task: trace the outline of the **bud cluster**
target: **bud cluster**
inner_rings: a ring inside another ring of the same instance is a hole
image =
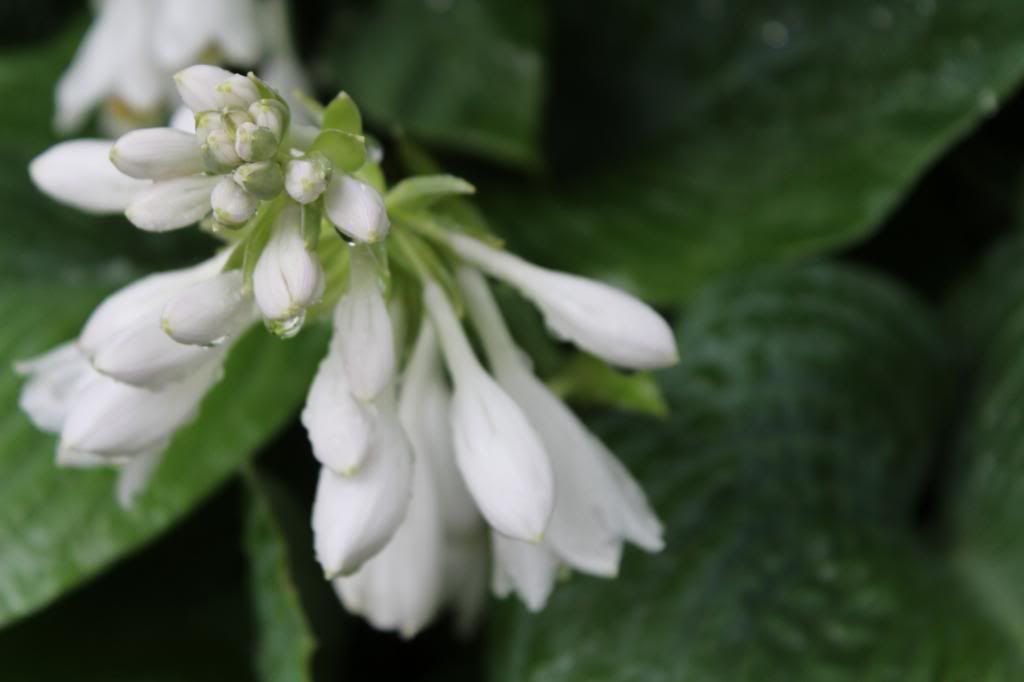
[[[332,340],[309,391],[302,419],[321,470],[312,519],[318,560],[346,606],[380,627],[411,636],[446,606],[472,622],[489,576],[494,593],[518,593],[532,610],[542,608],[564,568],[608,578],[616,574],[625,542],[653,552],[662,548],[661,525],[627,470],[533,372],[490,292],[487,277],[503,281],[536,304],[553,334],[612,364],[634,370],[661,368],[676,362],[676,342],[666,322],[646,304],[606,284],[538,267],[502,250],[466,199],[474,186],[448,175],[412,176],[387,189],[377,159],[368,156],[359,109],[344,92],[316,113],[319,128],[296,126],[285,101],[255,76],[234,75],[215,67],[194,65],[176,76],[178,91],[195,116],[194,132],[165,128],[130,132],[108,150],[118,176],[108,167],[86,177],[69,170],[89,167],[102,147],[65,142],[34,161],[32,175],[40,187],[61,199],[98,210],[119,206],[142,229],[164,231],[202,222],[226,242],[214,257],[192,268],[152,275],[112,295],[95,310],[75,344],[18,367],[29,376],[21,404],[41,428],[60,433],[59,461],[80,466],[119,465],[138,491],[168,443],[220,375],[222,363],[233,342],[260,321],[282,339],[296,335],[308,321],[325,320],[333,327]],[[467,333],[470,325],[481,342],[481,355]]]

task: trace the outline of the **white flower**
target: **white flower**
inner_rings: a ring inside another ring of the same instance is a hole
[[[214,216],[219,223],[229,226],[241,226],[253,216],[258,208],[259,200],[240,186],[230,177],[223,177],[214,188],[210,200]]]
[[[370,401],[377,397],[392,381],[395,368],[394,338],[391,321],[378,277],[376,261],[368,246],[356,246],[350,249],[350,268],[349,289],[339,302],[335,311],[335,327],[352,392],[359,400]]]
[[[219,48],[228,63],[243,65],[254,65],[261,56],[263,39],[260,28],[255,0],[161,0],[155,22],[158,28],[153,37],[152,49],[163,67],[169,70],[178,69],[196,61],[199,55],[212,48]]]
[[[218,256],[193,267],[147,276],[112,294],[95,309],[83,329],[79,339],[79,347],[97,371],[125,383],[154,388],[181,379],[205,361],[212,351],[198,346],[180,344],[169,337],[161,328],[161,312],[171,299],[187,288],[214,276],[223,264],[225,256]]]
[[[441,345],[455,384],[451,418],[457,463],[469,490],[488,523],[498,531],[512,538],[537,542],[541,540],[552,511],[554,494],[551,467],[541,441],[520,409],[479,364],[449,303],[437,284],[430,282],[424,286],[424,301],[441,341]]]
[[[322,466],[313,509],[314,542],[317,558],[326,576],[331,579],[354,573],[367,561],[383,549],[404,519],[410,501],[412,480],[412,455],[393,406],[383,404],[376,414],[371,451],[364,467],[352,476],[342,476]]]
[[[308,394],[301,418],[307,431],[314,455],[323,466],[342,476],[354,476],[368,456],[373,432],[374,415],[371,407],[364,405],[353,396],[340,348],[338,332],[336,329],[327,355],[322,359]]]
[[[305,309],[317,301],[321,295],[323,286],[323,271],[316,255],[308,250],[302,233],[301,208],[295,205],[289,205],[284,208],[274,224],[272,234],[255,267],[253,275],[253,291],[258,305],[265,319],[283,323],[296,319],[304,314]]]
[[[390,225],[383,199],[378,191],[371,186],[343,173],[337,172],[332,176],[325,193],[325,212],[333,224],[343,233],[360,242],[377,242],[387,237]]]
[[[213,190],[219,181],[217,176],[195,175],[165,180],[158,182],[136,195],[125,211],[126,217],[136,226],[146,231],[161,232],[178,229],[196,223],[211,212],[210,198]]]
[[[19,406],[39,429],[51,433],[59,433],[66,418],[71,399],[88,380],[94,376],[87,361],[73,341],[61,345],[36,358],[16,363],[15,370],[20,375],[29,377],[19,396]]]
[[[561,338],[571,341],[584,350],[619,366],[634,369],[649,369],[673,365],[678,358],[674,336],[668,324],[652,309],[644,303],[620,290],[598,281],[544,269],[464,235],[451,235],[451,245],[461,257],[493,276],[504,280],[536,303],[543,313],[548,327]]]
[[[314,155],[309,158],[292,159],[287,163],[285,171],[285,189],[292,198],[301,204],[309,204],[318,199],[325,191],[330,174],[330,167],[325,158]]]
[[[152,477],[163,459],[167,446],[167,442],[159,444],[148,450],[134,455],[127,461],[119,465],[119,473],[116,485],[115,495],[118,502],[124,509],[131,509],[139,496],[148,485]]]
[[[557,557],[575,569],[610,578],[617,573],[623,540],[628,539],[650,552],[662,549],[661,524],[647,505],[638,486],[620,464],[613,470],[609,463],[614,458],[567,407],[532,372],[521,351],[514,343],[483,278],[476,272],[463,267],[457,275],[498,382],[525,412],[531,423],[538,431],[551,458],[555,481],[555,505],[545,542]]]
[[[123,212],[132,202],[138,194],[148,188],[151,183],[131,178],[118,171],[109,158],[113,143],[105,140],[82,139],[60,143],[50,148],[32,161],[29,168],[31,179],[38,188],[54,199],[85,212],[101,214]]]
[[[119,138],[110,152],[110,161],[124,174],[133,178],[158,180],[202,173],[204,169],[203,162],[195,135],[173,128],[154,128],[132,131]]]
[[[256,320],[253,299],[243,293],[242,274],[240,270],[231,270],[195,283],[183,289],[169,300],[163,308],[160,321],[162,330],[178,343],[201,346],[218,345],[241,334]]]
[[[543,609],[553,589],[558,576],[560,561],[545,545],[525,542],[508,538],[496,532],[491,532],[494,565],[492,575],[492,589],[497,596],[504,597],[516,591],[530,610],[536,612]]]

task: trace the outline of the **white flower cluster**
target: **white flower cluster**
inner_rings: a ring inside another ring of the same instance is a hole
[[[56,94],[56,127],[64,133],[80,128],[90,113],[102,104],[106,105],[101,122],[109,131],[120,132],[136,127],[139,122],[161,120],[163,108],[172,93],[167,86],[171,74],[188,65],[201,61],[222,61],[240,66],[253,67],[259,65],[269,82],[301,88],[305,82],[289,37],[286,5],[282,0],[94,0],[96,17],[68,69],[59,81]]]
[[[194,415],[203,396],[221,375],[222,363],[233,342],[260,320],[281,337],[293,336],[315,314],[331,318],[334,334],[309,391],[301,419],[321,468],[312,517],[317,558],[347,608],[379,627],[413,636],[444,608],[453,608],[468,627],[482,606],[488,582],[498,595],[518,593],[530,609],[542,608],[564,567],[597,576],[615,576],[626,541],[652,552],[662,548],[662,527],[627,469],[539,379],[505,323],[485,277],[502,280],[538,306],[552,334],[621,368],[654,369],[676,362],[676,342],[666,322],[646,304],[606,284],[538,267],[492,245],[489,238],[444,213],[444,206],[473,188],[447,175],[404,180],[386,193],[377,162],[367,155],[358,108],[343,93],[320,113],[321,127],[310,131],[293,124],[287,104],[259,80],[207,67],[190,67],[176,77],[183,100],[195,114],[195,134],[166,128],[129,133],[110,148],[94,141],[64,143],[44,153],[31,166],[36,184],[59,199],[96,211],[122,210],[141,229],[169,230],[199,221],[227,244],[213,258],[194,267],[146,277],[111,296],[96,309],[77,340],[17,367],[28,376],[21,405],[39,427],[59,434],[59,464],[122,466],[121,498],[127,500],[140,489],[173,435]],[[457,311],[463,307],[484,355],[480,358]]]

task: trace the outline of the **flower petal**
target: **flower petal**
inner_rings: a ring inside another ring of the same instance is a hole
[[[350,248],[351,260],[349,289],[339,301],[334,314],[336,334],[353,394],[362,401],[372,401],[392,382],[395,368],[395,351],[392,324],[383,295],[372,252],[365,246]]]
[[[183,132],[174,128],[149,128],[130,132],[117,140],[110,152],[110,161],[124,174],[134,178],[159,180],[197,174],[204,171],[204,165],[195,135]]]
[[[29,173],[35,185],[52,198],[83,211],[93,213],[122,213],[139,194],[151,187],[152,183],[131,178],[120,172],[111,162],[109,157],[113,143],[105,140],[81,139],[57,144],[35,158],[30,164]]]
[[[185,177],[158,181],[146,190],[138,194],[126,209],[125,214],[132,223],[143,230],[161,232],[177,229],[191,225],[199,221],[211,211],[210,196],[219,179],[215,176],[196,175]]]
[[[340,230],[359,242],[375,242],[384,239],[388,235],[390,224],[382,197],[375,188],[340,172],[335,172],[330,181],[324,194],[324,205],[325,211],[332,223]]]
[[[216,89],[218,85],[234,75],[229,71],[218,67],[200,64],[188,67],[174,75],[174,81],[180,96],[184,104],[195,113],[219,109]]]

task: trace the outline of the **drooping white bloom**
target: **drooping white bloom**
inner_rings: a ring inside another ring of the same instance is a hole
[[[139,193],[150,187],[151,183],[131,178],[118,171],[109,158],[113,143],[105,140],[82,139],[60,143],[50,148],[33,160],[29,168],[30,177],[38,188],[56,200],[85,212],[102,214],[123,212]]]
[[[523,410],[540,435],[551,457],[556,487],[555,505],[545,542],[556,557],[577,570],[609,578],[617,573],[623,542],[629,540],[650,552],[662,549],[661,525],[647,504],[639,488],[620,463],[613,469],[608,462],[615,459],[571,411],[532,372],[522,353],[514,343],[482,276],[475,271],[463,267],[458,273],[459,282],[499,383]],[[508,571],[516,585],[515,568]],[[539,589],[534,596],[539,599]]]
[[[558,575],[560,563],[558,557],[544,544],[530,543],[505,537],[496,532],[491,532],[493,560],[492,589],[497,596],[505,597],[514,592],[519,594],[529,610],[536,612],[543,609],[555,585]]]
[[[622,291],[601,282],[538,267],[506,252],[496,249],[466,235],[451,235],[451,245],[461,257],[493,276],[506,281],[535,303],[543,313],[548,326],[556,335],[613,364],[632,369],[650,369],[673,365],[678,358],[674,336],[666,321],[645,303]]]
[[[359,402],[352,393],[336,329],[327,354],[322,360],[309,391],[301,417],[302,422],[307,431],[314,455],[323,466],[342,476],[352,476],[356,474],[369,454],[374,425],[374,408]]]
[[[357,241],[370,243],[385,239],[389,231],[390,224],[382,197],[376,189],[369,185],[343,173],[334,173],[324,194],[326,215],[339,230]]]
[[[79,341],[80,348],[96,370],[119,381],[137,386],[156,387],[178,380],[190,373],[210,355],[210,349],[177,343],[161,329],[161,316],[164,306],[174,297],[185,289],[214,276],[223,264],[223,256],[219,256],[192,267],[148,276],[116,292],[103,301],[93,312],[82,331]]]
[[[238,336],[257,319],[253,299],[243,293],[243,278],[240,270],[231,270],[197,282],[183,289],[171,298],[163,307],[160,323],[162,330],[178,343],[201,346],[218,345]]]
[[[540,439],[520,409],[479,364],[445,295],[437,284],[430,282],[424,286],[424,301],[440,338],[443,351],[455,384],[451,418],[457,464],[480,511],[491,526],[511,538],[536,542],[541,540],[552,512],[554,493],[551,466]]]
[[[159,4],[155,23],[158,29],[154,34],[152,48],[161,65],[172,72],[196,61],[198,56],[211,49],[216,49],[222,52],[226,62],[243,65],[254,65],[261,56],[263,43],[255,0],[163,0]]]
[[[392,381],[395,369],[394,338],[390,316],[383,296],[375,258],[367,246],[356,246],[350,249],[350,268],[349,289],[339,302],[335,311],[335,326],[352,392],[359,400],[370,401],[377,397]]]
[[[255,267],[253,275],[253,291],[258,305],[265,319],[283,323],[296,319],[304,314],[305,309],[317,301],[321,295],[323,286],[323,271],[317,256],[307,249],[302,230],[302,212],[298,206],[290,205],[283,209],[275,222],[272,234]]]
[[[412,457],[409,446],[392,404],[384,403],[376,413],[371,451],[364,467],[352,476],[342,476],[322,466],[313,509],[314,543],[317,559],[329,579],[354,573],[367,561],[383,549],[404,519],[410,501],[412,481]]]
[[[88,363],[73,341],[56,347],[41,356],[15,364],[15,371],[20,375],[30,377],[22,388],[19,398],[19,406],[39,429],[51,433],[59,433],[64,423],[72,398],[93,375]]]

